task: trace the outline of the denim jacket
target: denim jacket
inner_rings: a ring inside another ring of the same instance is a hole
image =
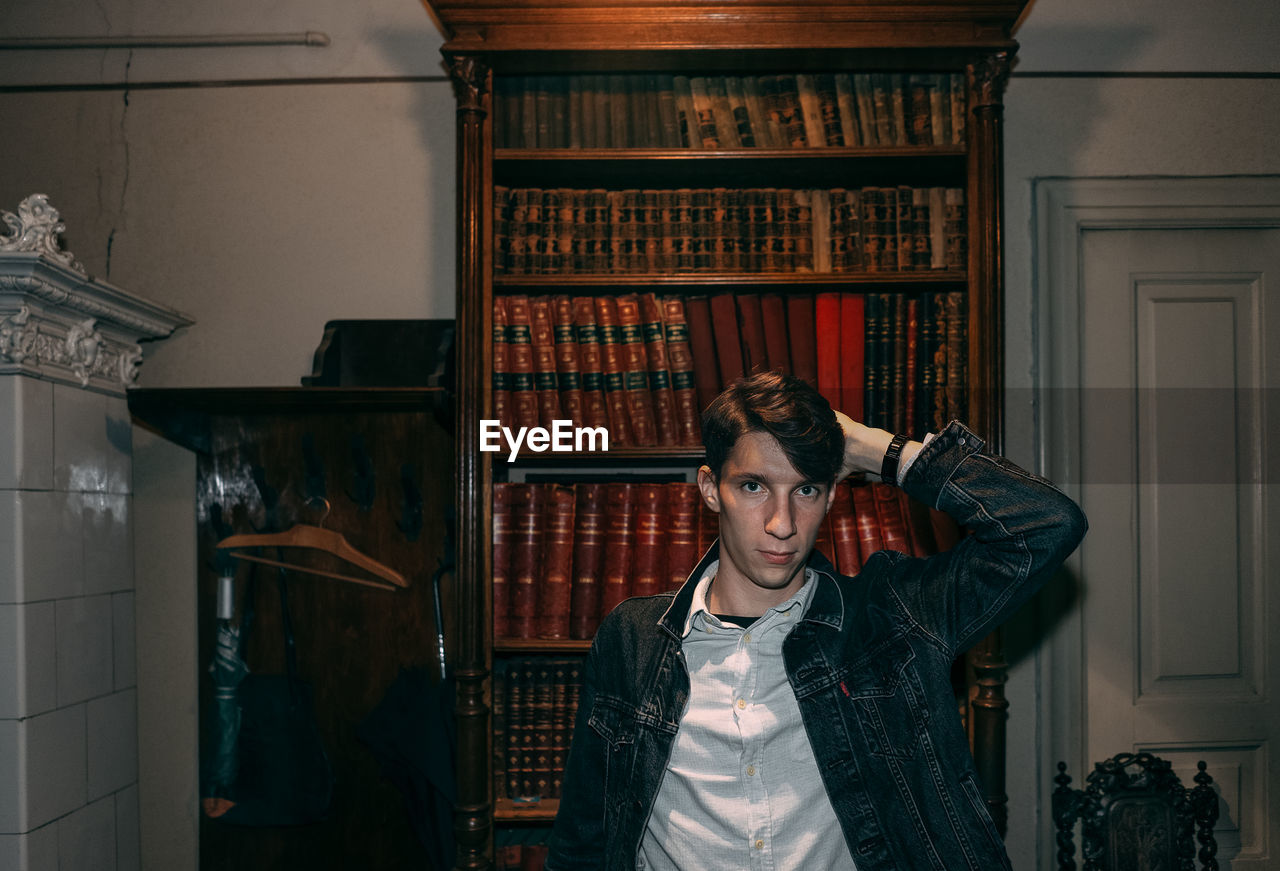
[[[1049,483],[1000,458],[982,453],[982,441],[954,422],[927,445],[907,473],[902,486],[914,498],[945,511],[970,531],[952,550],[924,559],[884,550],[872,556],[856,577],[839,576],[819,552],[807,562],[819,577],[808,611],[783,644],[783,658],[804,726],[847,845],[860,871],[988,871],[1009,867],[1008,857],[985,805],[966,738],[957,715],[950,677],[953,660],[1019,608],[1056,570],[1082,539],[1087,522],[1076,504]],[[697,580],[719,551],[714,545],[679,591],[625,601],[601,624],[585,666],[583,689],[546,871],[632,871],[688,696],[690,681],[681,646],[681,633]]]

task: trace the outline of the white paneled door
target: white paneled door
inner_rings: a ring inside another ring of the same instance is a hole
[[[1062,353],[1046,425],[1063,427],[1052,435],[1090,521],[1090,532],[1076,562],[1076,591],[1055,632],[1071,638],[1048,678],[1066,683],[1049,691],[1060,708],[1047,714],[1076,724],[1054,749],[1070,751],[1077,786],[1093,763],[1120,752],[1146,750],[1168,759],[1188,786],[1202,758],[1222,793],[1217,831],[1222,867],[1238,871],[1278,867],[1280,845],[1280,401],[1280,229],[1266,226],[1163,228],[1156,224],[1093,227],[1078,225],[1074,310],[1048,326]]]

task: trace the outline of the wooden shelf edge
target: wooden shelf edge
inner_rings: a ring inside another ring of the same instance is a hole
[[[506,798],[497,798],[494,804],[494,819],[498,822],[552,822],[558,810],[559,800],[550,798],[541,799],[536,802],[516,802]]]
[[[644,148],[525,148],[498,147],[494,149],[494,161],[642,161],[658,159],[665,160],[739,160],[743,159],[778,160],[814,160],[901,157],[916,159],[935,157],[944,158],[965,156],[966,152],[964,145],[944,146],[904,145],[900,146],[852,147],[847,146],[777,149],[751,148],[738,149]]]
[[[492,650],[497,654],[540,653],[555,654],[553,653],[578,654],[587,652],[590,648],[592,641],[588,639],[499,639],[494,642]]]
[[[499,275],[493,277],[493,287],[503,289],[532,288],[548,288],[560,286],[711,286],[726,285],[743,286],[797,286],[808,287],[828,285],[850,286],[855,285],[964,284],[967,280],[967,273],[949,270],[824,273],[646,273],[628,274],[609,273],[575,274]]]

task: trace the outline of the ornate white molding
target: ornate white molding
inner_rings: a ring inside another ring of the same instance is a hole
[[[0,212],[9,233],[0,237],[0,374],[25,374],[119,395],[135,384],[143,355],[139,342],[165,338],[178,328],[194,322],[178,312],[136,296],[88,275],[70,252],[62,250],[59,235],[66,228],[44,194],[34,194],[20,204],[17,213]]]

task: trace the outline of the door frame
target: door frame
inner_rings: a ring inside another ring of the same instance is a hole
[[[1081,493],[1080,322],[1083,234],[1087,231],[1150,229],[1280,229],[1280,176],[1220,176],[1216,177],[1040,178],[1033,180],[1032,273],[1032,387],[1033,434],[1038,470],[1077,499]],[[1038,791],[1036,853],[1041,869],[1056,868],[1051,796],[1056,762],[1064,759],[1076,784],[1092,769],[1084,748],[1087,714],[1084,679],[1083,629],[1078,601],[1062,615],[1060,599],[1042,598],[1038,622],[1042,629],[1035,670],[1039,745],[1035,781]],[[1066,564],[1067,573],[1078,578],[1086,540]]]

